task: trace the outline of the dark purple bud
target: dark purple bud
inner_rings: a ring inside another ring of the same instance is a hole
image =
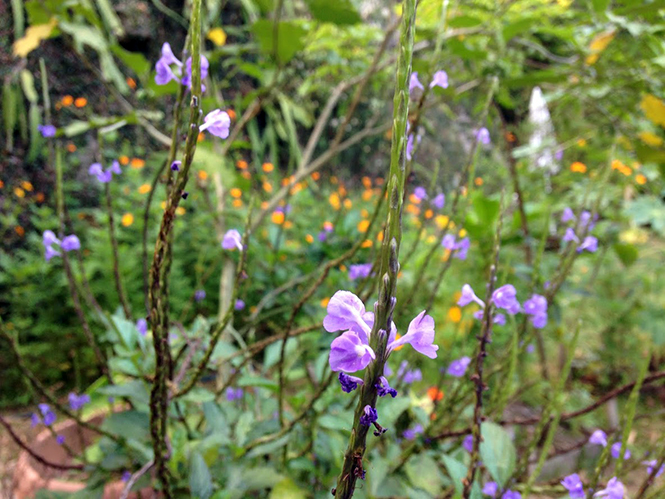
[[[181,161],[174,161],[171,165],[171,170],[174,171],[179,171],[182,163]]]

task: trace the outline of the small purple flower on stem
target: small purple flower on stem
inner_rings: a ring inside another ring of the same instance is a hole
[[[430,89],[436,86],[444,89],[448,88],[448,77],[447,73],[443,70],[439,70],[435,72],[429,85]]]
[[[391,395],[394,399],[397,395],[397,390],[391,387],[388,381],[384,376],[379,376],[379,383],[375,385],[379,396],[383,397],[387,395]]]
[[[37,405],[42,415],[44,425],[48,426],[52,425],[55,421],[56,417],[55,413],[51,410],[49,405],[43,403]]]
[[[558,148],[556,151],[554,156],[557,161],[561,161],[563,158],[563,156],[564,152],[562,148]]]
[[[182,164],[182,162],[178,160],[175,161],[174,160],[170,167],[172,171],[179,171]]]
[[[86,404],[90,402],[90,397],[88,394],[84,394],[78,395],[74,392],[70,392],[68,396],[69,406],[72,411],[77,411],[83,408]]]
[[[423,426],[420,424],[416,424],[412,429],[408,429],[403,432],[403,437],[407,440],[414,440],[418,434],[423,434],[424,430]]]
[[[584,499],[586,495],[584,491],[583,484],[578,474],[575,473],[565,477],[560,483],[568,490],[571,499]]]
[[[360,418],[360,424],[366,426],[370,426],[378,420],[378,415],[376,409],[372,408],[370,405],[366,405],[363,410],[364,414]]]
[[[56,442],[59,446],[60,445],[64,444],[65,440],[65,437],[62,435],[57,435],[56,438]]]
[[[506,323],[506,317],[504,314],[498,313],[494,315],[493,322],[493,323],[497,325],[505,325]]]
[[[579,241],[574,231],[574,229],[569,227],[570,228],[567,228],[562,239],[563,242],[575,241],[575,242]]]
[[[444,208],[445,202],[445,196],[443,193],[439,193],[432,201],[432,205],[436,208],[440,210]]]
[[[227,400],[227,401],[231,402],[236,400],[240,400],[243,398],[244,392],[242,388],[238,388],[228,387],[225,392],[225,396]]]
[[[422,379],[422,373],[420,369],[413,369],[415,370],[410,370],[406,371],[404,375],[402,380],[405,384],[409,384],[409,385],[415,382],[423,380]]]
[[[240,299],[237,299],[234,305],[234,310],[239,311],[244,309],[245,307],[246,306],[244,301]]]
[[[31,427],[33,428],[37,426],[41,423],[41,419],[39,415],[36,413],[32,413],[31,416]]]
[[[112,179],[112,171],[109,169],[104,171],[100,163],[94,163],[89,166],[88,173],[91,175],[96,176],[97,180],[101,183],[109,183]]]
[[[427,199],[427,192],[425,188],[421,186],[419,186],[414,189],[414,196],[420,200]]]
[[[228,250],[232,250],[236,248],[240,251],[243,251],[242,238],[239,232],[235,229],[231,229],[226,232],[224,236],[221,244],[222,248]]]
[[[339,381],[341,385],[342,389],[345,393],[349,393],[357,389],[358,386],[364,383],[362,379],[354,376],[348,375],[344,372],[340,372],[338,376]]]
[[[477,296],[469,284],[464,284],[462,288],[460,298],[457,303],[458,306],[463,307],[473,302],[477,303],[479,305],[484,308],[486,304],[479,298]]]
[[[595,430],[592,434],[589,439],[589,443],[592,444],[601,445],[604,447],[608,445],[607,436],[605,432],[601,430]]]
[[[109,168],[112,173],[118,175],[122,174],[122,171],[120,167],[120,163],[116,160],[115,159],[112,163],[110,168]]]
[[[230,118],[228,114],[220,109],[216,109],[205,116],[203,124],[198,128],[202,132],[207,130],[212,134],[225,140],[229,136],[230,122]]]
[[[45,249],[45,259],[48,263],[48,261],[55,256],[62,256],[60,255],[62,254],[50,246]]]
[[[646,470],[648,475],[651,475],[655,467],[658,463],[656,459],[648,461],[644,461],[641,463],[647,466],[647,470]],[[665,473],[665,464],[663,465],[662,465],[658,471],[655,476],[656,478],[663,474],[664,471]]]
[[[507,284],[495,290],[492,295],[492,302],[498,307],[506,310],[509,314],[513,315],[519,312],[522,308],[516,298],[516,290],[513,285]]]
[[[482,144],[485,145],[489,145],[491,140],[489,132],[487,128],[483,127],[476,132],[476,140]]]
[[[577,249],[578,254],[579,253],[585,250],[589,252],[593,252],[597,251],[598,247],[598,241],[596,237],[592,236],[587,236],[582,243]]]
[[[497,496],[496,495],[498,491],[498,486],[496,482],[488,482],[483,486],[482,493],[484,495],[489,496],[493,498]]]
[[[468,435],[463,439],[462,446],[467,452],[471,453],[473,449],[473,435]]]
[[[66,252],[75,250],[79,250],[81,246],[80,241],[76,235],[71,235],[64,237],[61,244],[61,248]]]
[[[371,361],[375,359],[375,354],[371,347],[362,341],[358,334],[352,331],[348,331],[333,340],[329,356],[329,363],[331,370],[335,372],[340,371],[355,372],[365,368]]]
[[[464,260],[467,258],[467,254],[470,247],[470,241],[468,237],[465,237],[457,242],[455,246],[456,253],[452,257],[462,260]]]
[[[412,93],[414,89],[419,88],[420,90],[424,90],[424,88],[418,78],[418,72],[412,72],[410,76],[409,85],[409,91],[410,95]]]
[[[623,484],[616,477],[612,477],[608,482],[606,488],[601,490],[594,494],[594,497],[605,497],[608,499],[623,499],[625,491]]]
[[[54,232],[50,230],[47,230],[43,232],[43,241],[42,241],[44,246],[47,247],[53,244],[55,244],[60,245],[60,241],[56,236]]]
[[[534,327],[538,329],[544,328],[546,326],[548,318],[547,313],[548,305],[547,300],[543,295],[533,294],[531,298],[523,303],[524,313],[525,313],[531,316],[531,321]]]
[[[127,481],[128,483],[132,476],[132,474],[130,471],[126,470],[125,470],[122,475],[121,477],[121,481],[126,483]]]
[[[354,294],[348,291],[340,290],[335,293],[331,298],[327,307],[327,314],[323,320],[323,326],[326,331],[333,332],[347,330],[352,330],[363,335],[366,341],[371,331],[371,328],[364,319],[365,309],[363,302]]]
[[[470,357],[466,356],[461,358],[453,361],[449,366],[446,373],[450,375],[458,378],[464,376],[468,367],[471,362]]]
[[[618,459],[620,455],[622,447],[622,446],[621,442],[615,442],[611,447],[611,454],[613,458]],[[627,449],[624,454],[624,459],[629,459],[631,456],[631,452]]]
[[[442,239],[441,244],[441,246],[450,251],[452,251],[456,249],[456,240],[454,235],[450,234],[446,234]]]
[[[57,131],[55,126],[49,124],[45,125],[38,125],[37,127],[38,131],[39,131],[43,138],[50,138],[55,136]]]
[[[189,57],[186,62],[185,74],[180,82],[184,85],[191,88],[192,67],[191,69],[192,59],[193,58]],[[205,56],[201,55],[201,80],[203,80],[207,77],[209,68],[209,62]],[[205,92],[206,87],[202,84],[202,92]]]
[[[136,327],[141,336],[145,336],[147,333],[148,327],[147,320],[144,318],[139,318],[136,323]]]
[[[566,223],[575,219],[576,218],[572,209],[568,207],[565,207],[563,211],[560,219],[562,223]]]
[[[428,357],[433,359],[437,357],[438,346],[433,344],[435,333],[434,327],[435,327],[434,319],[430,316],[426,315],[426,311],[422,311],[418,316],[412,320],[405,335],[400,338],[389,343],[387,347],[387,351],[392,351],[397,347],[408,343],[418,352]]]
[[[199,289],[201,290],[196,290],[194,294],[194,299],[196,302],[200,302],[204,300],[206,296],[206,294],[205,290]]]
[[[349,268],[348,275],[350,280],[355,280],[359,278],[363,279],[368,277],[372,269],[373,263],[366,263],[364,264],[358,264],[350,265]]]
[[[522,498],[521,493],[520,493],[516,491],[508,490],[502,495],[501,499],[520,499]]]

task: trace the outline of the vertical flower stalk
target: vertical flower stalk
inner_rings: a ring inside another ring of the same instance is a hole
[[[391,331],[392,315],[395,304],[395,295],[397,275],[399,269],[398,258],[401,239],[401,217],[405,177],[405,155],[404,151],[409,99],[409,77],[411,73],[411,66],[415,25],[415,0],[404,0],[403,5],[403,15],[401,28],[394,100],[390,170],[387,178],[389,201],[385,230],[379,262],[379,298],[375,306],[375,318],[370,336],[370,346],[376,354],[376,358],[365,371],[364,379],[354,417],[353,427],[334,495],[339,499],[347,499],[353,496],[357,478],[364,476],[362,462],[366,447],[366,440],[370,427],[369,422],[375,421],[379,379],[382,375],[387,355],[388,335],[385,331]]]
[[[156,473],[165,497],[170,498],[172,494],[166,462],[168,458],[168,450],[166,442],[167,419],[169,398],[167,388],[167,380],[172,370],[172,363],[168,341],[168,300],[166,294],[168,287],[168,271],[169,247],[172,241],[172,233],[176,210],[187,182],[195,150],[199,131],[201,92],[201,67],[200,48],[201,0],[194,0],[192,4],[191,29],[192,65],[190,115],[183,159],[172,188],[167,193],[167,200],[156,242],[150,273],[149,302],[150,324],[152,328],[156,363],[155,374],[150,400],[150,425]]]

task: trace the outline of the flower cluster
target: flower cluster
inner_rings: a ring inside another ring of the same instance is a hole
[[[89,175],[95,176],[100,183],[108,183],[112,181],[113,174],[119,175],[123,172],[120,167],[120,163],[117,161],[113,161],[111,166],[104,171],[103,167],[101,163],[94,163],[89,166],[88,171]]]
[[[548,317],[547,313],[548,305],[547,300],[543,295],[534,294],[526,301],[522,307],[516,297],[516,290],[514,286],[509,283],[496,289],[492,294],[491,301],[498,308],[505,310],[508,314],[513,315],[522,312],[529,316],[532,323],[535,328],[543,328],[546,326]],[[473,302],[477,303],[484,310],[486,306],[484,301],[477,297],[470,284],[465,284],[462,288],[460,299],[457,301],[458,306],[463,307]],[[500,325],[505,324],[505,316],[502,314],[497,314],[494,318],[494,323]],[[484,311],[480,310],[473,314],[477,319],[481,319]]]
[[[54,249],[54,245],[60,247],[63,251],[67,252],[80,249],[80,242],[77,236],[72,234],[63,238],[62,241],[57,238],[54,232],[50,230],[46,230],[43,234],[43,245],[45,249],[45,259],[48,261],[55,256],[61,256],[60,252]]]
[[[81,409],[88,403],[91,401],[89,394],[84,394],[78,395],[74,392],[70,392],[68,396],[69,406],[72,411],[77,411]]]
[[[592,221],[591,213],[585,210],[579,215],[579,222],[571,208],[567,207],[563,210],[560,220],[564,223],[577,222],[577,227],[567,227],[562,240],[564,242],[573,242],[578,245],[576,250],[579,254],[583,251],[593,252],[597,251],[598,245],[598,241],[596,237],[587,234],[581,242],[577,234],[589,232],[594,228],[597,214]]]
[[[159,85],[164,85],[168,83],[172,80],[179,82],[191,89],[192,69],[191,70],[192,60],[191,56],[186,61],[183,75],[183,63],[174,55],[169,43],[165,42],[162,47],[160,59],[157,62],[155,68],[156,69],[155,82]],[[201,54],[201,80],[205,79],[208,75],[209,63],[206,57]],[[202,84],[202,91],[205,91],[205,85]]]
[[[46,426],[51,426],[56,420],[56,416],[48,404],[40,403],[42,404],[38,404],[38,408],[41,415],[41,419],[39,414],[33,413],[31,417],[31,426],[35,428],[38,424],[42,423]]]

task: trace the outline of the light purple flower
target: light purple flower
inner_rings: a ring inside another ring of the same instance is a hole
[[[450,375],[458,378],[464,376],[468,367],[471,362],[470,357],[466,356],[461,358],[453,361],[449,366],[446,372]]]
[[[33,428],[37,426],[41,423],[41,419],[39,415],[36,413],[32,413],[31,416],[31,428]]]
[[[43,241],[42,241],[44,246],[47,247],[53,244],[57,244],[60,245],[60,241],[56,236],[54,232],[50,230],[45,230],[43,233]]]
[[[239,311],[244,309],[246,305],[244,301],[240,299],[237,299],[234,305],[234,309],[237,311]]]
[[[415,197],[419,199],[420,200],[427,199],[427,192],[425,188],[421,186],[419,186],[415,188],[413,193]]]
[[[370,405],[366,405],[363,410],[364,414],[360,418],[360,424],[365,426],[369,426],[378,420],[378,415],[376,409],[372,408]]]
[[[548,319],[548,315],[545,313],[539,313],[541,314],[537,314],[530,317],[530,320],[534,328],[538,329],[542,329],[543,328],[547,325]]]
[[[526,352],[530,354],[534,352],[535,351],[535,347],[534,344],[530,343],[532,344],[527,345],[526,350]]]
[[[605,497],[608,499],[623,499],[625,491],[623,484],[616,477],[612,477],[608,482],[606,488],[599,491],[594,494],[594,497]]]
[[[535,315],[547,312],[548,306],[547,300],[544,296],[537,294],[533,294],[531,298],[525,301],[523,305],[524,313],[532,315]]]
[[[335,293],[331,298],[327,307],[327,314],[323,320],[323,326],[326,331],[331,332],[351,330],[361,334],[364,338],[366,343],[372,327],[365,321],[365,307],[361,300],[354,294],[348,291],[340,290]]]
[[[86,404],[90,402],[90,395],[83,393],[85,394],[78,395],[74,392],[70,392],[68,396],[69,406],[72,411],[77,411],[83,408]]]
[[[200,290],[196,290],[194,294],[194,299],[196,302],[200,302],[204,300],[206,296],[206,294],[205,290],[199,289]]]
[[[658,463],[658,461],[654,459],[655,460],[646,461],[644,461],[641,463],[647,466],[647,474],[650,475],[653,471],[655,467]],[[665,473],[665,464],[663,465],[662,465],[658,471],[655,476],[656,478],[663,474],[664,471]]]
[[[453,257],[461,260],[465,260],[467,258],[467,254],[470,247],[470,241],[468,237],[464,237],[456,243],[455,248],[456,252],[454,253]]]
[[[592,236],[587,236],[582,243],[577,249],[578,253],[585,250],[589,252],[593,252],[597,251],[598,247],[598,241],[596,237]]]
[[[464,307],[472,302],[474,302],[484,308],[486,304],[479,298],[477,296],[469,284],[464,284],[461,291],[461,295],[457,303],[457,306]]]
[[[456,239],[454,235],[450,234],[446,234],[442,239],[441,244],[441,246],[450,251],[454,250],[456,246]]]
[[[379,376],[379,383],[375,385],[377,392],[380,397],[385,397],[383,396],[391,395],[394,399],[397,395],[397,390],[391,387],[388,381],[385,376]],[[362,380],[361,383],[362,385]]]
[[[608,442],[607,440],[607,436],[605,432],[601,430],[595,430],[592,434],[589,439],[589,443],[591,444],[602,445],[603,447],[607,446]]]
[[[482,144],[485,145],[489,145],[491,140],[490,139],[490,135],[488,129],[484,127],[481,127],[476,133],[476,140]]]
[[[358,334],[352,331],[347,331],[332,341],[329,357],[329,363],[331,370],[335,372],[339,371],[354,372],[364,369],[371,361],[375,359],[375,354],[371,347],[362,341]]]
[[[414,89],[419,88],[420,90],[424,90],[424,88],[418,78],[418,72],[412,72],[410,76],[409,85],[409,93],[412,94]]]
[[[575,473],[565,477],[560,483],[568,490],[571,499],[585,499],[585,494],[583,484],[578,474]]]
[[[161,52],[161,56],[159,60],[169,65],[174,64],[180,67],[182,64],[180,60],[176,58],[173,52],[169,43],[165,42],[162,47]]]
[[[444,208],[445,202],[445,196],[443,193],[439,193],[432,201],[432,205],[436,208],[440,210]]]
[[[498,486],[496,482],[488,482],[483,486],[482,493],[484,495],[489,496],[493,498],[495,497],[498,491]]]
[[[570,228],[567,228],[562,239],[563,242],[575,241],[575,242],[579,241],[575,233],[574,229],[569,227]]]
[[[44,425],[51,426],[55,422],[56,418],[55,413],[51,410],[49,405],[43,403],[37,405],[42,415]]]
[[[473,443],[474,439],[472,434],[465,436],[464,440],[463,438],[462,446],[467,452],[471,453],[473,449]]]
[[[144,337],[147,333],[148,326],[147,321],[145,318],[139,318],[136,323],[136,327],[139,333]]]
[[[65,440],[65,437],[62,435],[57,435],[56,438],[56,442],[59,446],[60,445],[64,444]]]
[[[585,228],[591,219],[591,214],[588,210],[584,210],[580,215],[580,228]]]
[[[506,310],[509,314],[513,315],[519,312],[521,308],[519,303],[516,298],[516,290],[513,285],[507,284],[495,290],[492,295],[492,302],[498,307]]]
[[[193,58],[189,57],[186,62],[185,74],[180,82],[184,85],[191,88],[192,69],[191,67]],[[207,77],[209,68],[209,62],[205,56],[201,54],[201,64],[200,68],[201,72],[201,80],[203,80]],[[206,87],[202,84],[201,91],[205,92]]]
[[[522,498],[521,493],[520,493],[516,491],[508,490],[502,495],[501,499],[520,499]]]
[[[498,313],[496,314],[495,315],[493,321],[494,324],[499,325],[505,325],[506,323],[506,318],[504,314]]]
[[[350,280],[355,280],[359,278],[363,279],[368,277],[372,269],[373,263],[366,263],[364,264],[354,264],[349,266],[348,276]]]
[[[131,479],[132,475],[131,471],[125,470],[122,475],[121,477],[121,481],[126,483],[127,482]]]
[[[405,430],[402,435],[407,440],[414,440],[418,434],[422,434],[424,431],[424,429],[422,425],[418,423],[413,428]]]
[[[179,81],[178,77],[174,73],[169,64],[161,59],[157,61],[155,68],[156,72],[154,80],[157,85],[165,85],[172,80]]]
[[[431,316],[426,315],[426,311],[422,311],[418,316],[412,320],[405,335],[398,339],[393,341],[388,344],[388,351],[392,351],[397,347],[408,343],[418,352],[432,359],[437,357],[436,351],[440,348],[433,344],[435,332],[434,329],[435,325],[434,320]]]
[[[225,139],[229,136],[230,118],[228,114],[220,109],[217,109],[207,114],[204,119],[204,123],[199,127],[199,131],[204,132],[202,131],[208,130],[213,135]]]
[[[444,89],[448,88],[448,77],[447,73],[443,70],[439,70],[435,72],[429,85],[430,89],[436,86]]]
[[[48,263],[49,260],[55,256],[61,256],[61,253],[56,250],[53,247],[49,246],[45,249],[45,259]]]
[[[238,388],[228,387],[225,392],[225,396],[227,400],[227,401],[231,402],[236,400],[240,400],[243,398],[244,392],[242,388]]]
[[[81,246],[80,241],[76,235],[71,235],[64,237],[61,244],[61,248],[66,252],[75,250],[79,250]]]
[[[611,454],[613,458],[617,459],[619,458],[622,446],[621,442],[615,442],[611,447]],[[624,459],[629,459],[631,456],[631,452],[627,449],[624,454]]]
[[[239,232],[235,229],[229,229],[225,234],[222,241],[221,245],[223,249],[228,250],[232,250],[236,248],[240,251],[243,251],[242,238]]]
[[[343,392],[349,393],[355,390],[359,385],[363,385],[364,383],[362,379],[358,377],[352,376],[340,371],[338,378],[342,388]]]
[[[576,218],[572,209],[568,207],[565,207],[563,211],[560,219],[562,223],[566,223],[575,219]]]
[[[37,128],[41,135],[45,138],[50,138],[55,136],[57,131],[55,126],[49,124],[45,125],[44,125],[39,124]]]
[[[415,382],[423,380],[422,379],[422,373],[420,369],[412,369],[414,370],[410,370],[406,371],[403,377],[403,382],[406,384],[411,384]]]
[[[561,161],[563,157],[564,152],[562,148],[558,148],[555,153],[555,158],[557,161]]]
[[[89,166],[88,173],[91,175],[96,176],[97,180],[101,183],[109,183],[112,179],[112,173],[109,169],[105,171],[100,163],[94,163]]]

